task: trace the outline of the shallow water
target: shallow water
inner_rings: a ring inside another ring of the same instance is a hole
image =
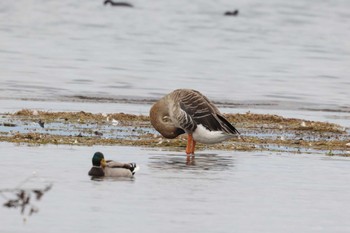
[[[179,1],[167,2],[156,0],[149,2],[132,0],[135,8],[117,8],[103,5],[102,1],[76,1],[62,0],[58,2],[25,0],[5,1],[0,7],[1,35],[0,61],[2,65],[0,76],[0,99],[15,99],[19,98],[49,100],[54,101],[58,99],[76,100],[76,96],[123,98],[156,98],[176,88],[191,88],[200,90],[212,99],[237,103],[267,103],[282,102],[281,107],[287,105],[296,108],[328,109],[349,111],[349,95],[350,83],[348,76],[350,69],[350,52],[349,41],[350,35],[349,12],[350,2],[342,0],[328,1],[311,1],[303,0],[291,1],[273,0],[261,2],[256,0],[245,1]],[[224,17],[223,12],[237,8],[241,11],[238,17]]]
[[[204,151],[198,154],[195,160],[186,164],[184,153],[131,147],[107,146],[84,147],[56,146],[43,146],[37,147],[17,146],[7,143],[1,143],[2,165],[0,172],[2,180],[0,189],[14,187],[31,175],[34,170],[37,175],[26,186],[43,184],[49,182],[53,182],[53,187],[37,205],[40,212],[28,218],[24,224],[19,210],[0,208],[1,221],[0,232],[97,232],[164,232],[294,232],[349,232],[350,197],[349,180],[350,158],[297,154],[254,153],[230,151]],[[126,162],[133,161],[140,165],[141,169],[133,179],[106,179],[102,181],[91,180],[87,175],[90,165],[92,154],[96,151],[103,151],[108,158]]]

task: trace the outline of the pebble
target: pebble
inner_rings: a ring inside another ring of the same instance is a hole
[[[348,147],[350,147],[350,142],[345,145]]]

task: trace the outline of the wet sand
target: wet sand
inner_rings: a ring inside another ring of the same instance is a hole
[[[184,151],[186,144],[186,136],[184,135],[172,140],[164,139],[151,125],[148,116],[122,113],[91,113],[82,111],[78,112],[53,112],[24,109],[11,114],[2,114],[0,124],[0,141],[17,143],[36,144],[59,144],[82,145],[119,145],[153,147],[157,147],[168,150]],[[349,130],[343,126],[331,123],[283,117],[278,115],[258,114],[249,112],[242,114],[225,114],[226,118],[241,132],[241,138],[235,138],[225,142],[213,145],[198,144],[198,150],[229,150],[252,151],[264,151],[287,152],[350,156],[350,147],[346,144],[350,142]]]

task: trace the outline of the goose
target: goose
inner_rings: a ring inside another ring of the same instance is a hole
[[[226,120],[215,105],[206,97],[198,91],[190,89],[178,89],[166,95],[155,103],[150,110],[150,121],[154,128],[165,138],[172,139],[187,132],[188,136],[186,150],[186,155],[194,155],[196,142],[207,144],[212,144],[221,142],[234,137],[238,137],[240,134],[236,128]]]
[[[92,162],[93,166],[88,173],[88,175],[95,177],[133,177],[133,176],[138,169],[138,166],[134,163],[122,163],[111,160],[105,160],[104,157],[103,153],[99,152],[97,152],[93,155]]]
[[[120,6],[129,7],[133,7],[133,5],[129,3],[125,2],[114,2],[111,0],[106,0],[104,1],[104,5],[105,5],[109,3],[110,3],[111,6]]]

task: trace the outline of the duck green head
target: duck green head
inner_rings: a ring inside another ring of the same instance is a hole
[[[103,153],[99,152],[96,152],[93,157],[92,160],[93,167],[94,166],[100,166],[105,167],[106,163],[106,161],[105,161]]]

